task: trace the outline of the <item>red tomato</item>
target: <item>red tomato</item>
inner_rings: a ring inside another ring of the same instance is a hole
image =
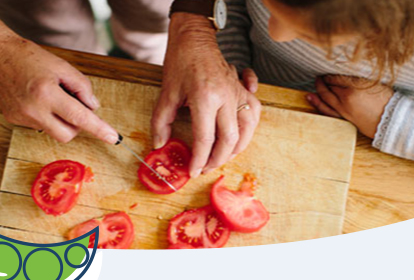
[[[55,216],[63,214],[71,210],[76,203],[78,197],[83,183],[85,181],[89,182],[93,179],[93,174],[90,168],[87,168],[80,163],[68,160],[59,160],[44,166],[38,174],[32,186],[31,193],[35,202],[46,214],[50,214]]]
[[[181,243],[176,243],[178,244],[168,245],[170,246],[166,249],[196,249],[192,246],[187,244]]]
[[[108,214],[101,218],[89,220],[74,227],[68,234],[68,239],[70,240],[80,236],[99,226],[99,239],[97,248],[102,249],[128,249],[134,241],[134,227],[130,218],[125,212],[120,212],[116,213]],[[93,248],[95,240],[95,233],[90,238],[88,247]]]
[[[230,231],[224,223],[220,219],[214,210],[210,205],[201,208],[185,211],[177,215],[170,221],[168,231],[168,241],[175,249],[180,248],[186,248],[190,247],[197,248],[219,248],[225,245],[230,235]]]
[[[211,196],[212,204],[222,219],[233,231],[248,233],[257,231],[264,227],[270,218],[268,212],[264,206],[259,200],[255,199],[253,193],[256,187],[256,181],[252,176],[246,175],[240,191],[234,191],[227,189],[224,185],[224,176],[221,176],[212,187]]]
[[[190,178],[189,171],[189,165],[191,158],[191,152],[187,145],[183,141],[176,139],[170,139],[168,143],[163,147],[153,151],[145,158],[145,162],[160,174],[165,179],[174,186],[177,190],[184,186]],[[175,192],[148,168],[145,165],[141,164],[138,173],[139,180],[152,192],[159,194],[169,194]]]

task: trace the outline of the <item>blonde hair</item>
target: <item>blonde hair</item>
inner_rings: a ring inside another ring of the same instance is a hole
[[[372,74],[376,76],[375,81],[377,84],[388,69],[392,77],[390,83],[394,82],[397,70],[396,69],[411,59],[414,53],[414,0],[273,0],[295,9],[301,10],[301,14],[306,15],[307,19],[322,42],[327,46],[329,55],[332,53],[332,48],[331,39],[332,35],[353,34],[358,35],[357,45],[351,59],[354,60],[366,59],[372,63],[374,71]]]

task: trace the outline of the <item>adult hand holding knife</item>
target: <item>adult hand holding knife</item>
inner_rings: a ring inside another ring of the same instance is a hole
[[[70,92],[62,87],[67,93],[78,101],[83,104],[84,110],[89,111],[92,115],[103,123],[104,129],[108,129],[108,134],[102,138],[98,137],[106,134],[102,134],[86,129],[83,130],[90,132],[98,138],[110,144],[121,145],[127,150],[137,159],[148,168],[155,174],[170,188],[175,191],[178,190],[161,175],[149,165],[136,153],[128,146],[122,141],[124,140],[123,136],[94,114],[90,111],[93,109],[82,101],[83,100],[78,99],[76,95]],[[85,127],[88,128],[90,127]]]
[[[7,121],[13,124],[20,125],[43,131],[60,142],[66,143],[70,141],[82,130],[87,131],[97,138],[110,144],[116,144],[120,138],[116,130],[92,112],[99,107],[99,102],[93,93],[90,80],[67,62],[45,50],[36,44],[17,35],[9,29],[0,21],[0,27],[3,31],[1,35],[7,39],[7,43],[2,45],[2,56],[0,56],[0,68],[2,75],[0,75],[0,110]]]

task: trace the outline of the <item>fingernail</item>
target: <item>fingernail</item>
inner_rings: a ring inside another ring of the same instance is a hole
[[[234,159],[237,155],[238,154],[234,154],[230,156],[230,161]]]
[[[192,177],[190,178],[196,178],[201,174],[202,170],[203,169],[198,169],[196,170],[192,172],[191,172],[190,176]]]
[[[113,135],[115,134],[111,134],[107,135],[104,139],[104,141],[110,144],[115,144],[118,140],[118,136],[117,134]]]
[[[309,93],[307,96],[306,94],[306,98],[311,104],[312,102],[312,97]]]
[[[158,136],[154,136],[154,149],[158,149],[162,148],[165,144],[165,142]]]
[[[91,99],[92,104],[94,107],[96,109],[100,107],[100,103],[98,99],[97,100],[96,96],[93,95]]]

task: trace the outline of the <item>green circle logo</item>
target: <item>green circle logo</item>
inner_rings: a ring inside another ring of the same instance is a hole
[[[96,253],[99,236],[99,227],[96,228],[85,234],[75,239],[59,243],[49,244],[41,244],[29,243],[13,239],[0,235],[0,280],[26,279],[27,280],[53,280],[66,279],[77,269],[84,269],[74,280],[80,279],[86,272],[92,263]],[[87,248],[90,238],[95,233],[95,240],[94,247],[91,254]]]

